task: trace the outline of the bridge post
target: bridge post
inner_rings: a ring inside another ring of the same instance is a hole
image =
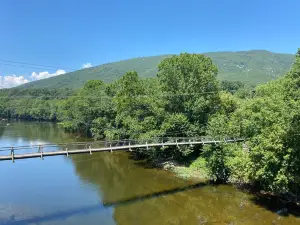
[[[110,145],[110,152],[112,153],[113,152],[111,147],[111,143]]]
[[[68,150],[67,146],[66,148],[66,153],[67,157],[69,157]]]
[[[205,144],[204,140],[201,138],[202,145],[204,146]]]
[[[132,150],[130,146],[132,146],[130,144],[130,140],[128,146],[129,144],[129,151],[132,152]]]
[[[191,145],[191,140],[189,139],[190,148],[191,147],[193,147],[192,143]]]
[[[147,142],[146,143],[146,149],[149,150],[149,148]]]
[[[13,164],[15,162],[14,157],[14,147],[11,147],[11,152],[12,160]]]
[[[176,146],[179,147],[178,142],[176,137]]]
[[[90,156],[91,155],[92,155],[91,145],[89,145]]]
[[[43,146],[41,144],[40,148],[41,156],[42,161],[43,159]]]

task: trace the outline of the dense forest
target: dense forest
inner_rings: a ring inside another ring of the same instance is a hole
[[[0,118],[10,118],[31,120],[50,121],[57,121],[57,107],[59,100],[64,99],[74,94],[74,90],[68,89],[45,89],[47,88],[39,89],[4,89],[0,90]]]
[[[299,196],[300,192],[300,89],[300,49],[291,70],[283,77],[252,89],[239,82],[225,81],[221,82],[217,81],[218,68],[209,57],[198,54],[182,54],[163,59],[158,66],[157,77],[141,79],[136,71],[127,72],[119,79],[110,84],[106,84],[99,80],[91,80],[86,83],[83,88],[76,90],[34,89],[18,90],[9,89],[0,91],[0,117],[57,121],[69,132],[89,133],[94,139],[122,139],[126,138],[141,139],[163,136],[189,137],[205,135],[223,137],[229,136],[242,137],[246,139],[244,144],[219,144],[206,146],[200,151],[195,147],[172,147],[161,149],[153,149],[147,152],[147,157],[155,159],[161,157],[179,160],[188,160],[192,154],[197,157],[192,164],[199,170],[206,170],[210,179],[241,184],[248,184],[259,187],[263,190],[279,194],[291,194]]]

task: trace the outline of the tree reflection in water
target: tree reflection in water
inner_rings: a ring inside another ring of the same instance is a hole
[[[230,186],[224,185],[214,186],[195,181],[182,180],[175,177],[167,171],[140,167],[134,161],[129,159],[128,153],[120,152],[116,153],[100,153],[91,155],[81,155],[71,156],[76,169],[76,173],[80,176],[82,180],[97,187],[104,206],[110,206],[114,207],[114,218],[117,224],[143,224],[145,225],[160,224],[257,224],[257,220],[262,224],[269,224],[280,219],[280,224],[290,224],[298,219],[293,216],[281,217],[275,213],[260,207],[252,202],[250,195],[241,192]]]

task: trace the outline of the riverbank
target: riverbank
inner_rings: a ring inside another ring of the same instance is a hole
[[[233,186],[239,190],[253,195],[255,199],[259,200],[261,204],[273,205],[273,209],[279,208],[275,206],[281,205],[285,206],[281,209],[276,211],[276,213],[281,214],[285,214],[289,211],[296,212],[299,217],[300,215],[300,196],[297,196],[290,193],[278,195],[274,193],[261,190],[257,187],[249,184],[231,183],[226,184]],[[196,160],[188,166],[183,164],[181,164],[175,161],[166,161],[156,165],[162,169],[170,171],[180,178],[190,180],[198,180],[204,182],[213,182],[210,176],[209,176],[207,168],[205,168],[205,164],[204,159],[200,158]]]
[[[208,171],[205,164],[205,160],[203,158],[199,157],[198,158],[190,163],[186,162],[180,162],[175,160],[169,159],[170,160],[162,159],[157,159],[150,162],[150,164],[154,167],[163,169],[169,171],[173,173],[178,177],[185,179],[195,179],[203,181],[207,181],[211,180],[209,178]]]

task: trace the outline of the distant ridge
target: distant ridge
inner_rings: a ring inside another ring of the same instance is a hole
[[[219,70],[218,79],[222,80],[241,81],[253,85],[263,83],[277,78],[285,74],[290,68],[294,59],[294,55],[290,54],[275,53],[264,50],[253,50],[249,51],[225,52],[217,52],[203,53],[203,54],[212,58]],[[83,86],[86,81],[94,79],[100,79],[107,83],[110,83],[119,78],[126,72],[136,70],[142,78],[157,76],[157,67],[161,60],[171,56],[172,55],[158,55],[160,56],[141,57],[109,63],[85,69],[83,69],[57,76],[37,81],[31,82],[20,86],[17,88],[79,88]]]

